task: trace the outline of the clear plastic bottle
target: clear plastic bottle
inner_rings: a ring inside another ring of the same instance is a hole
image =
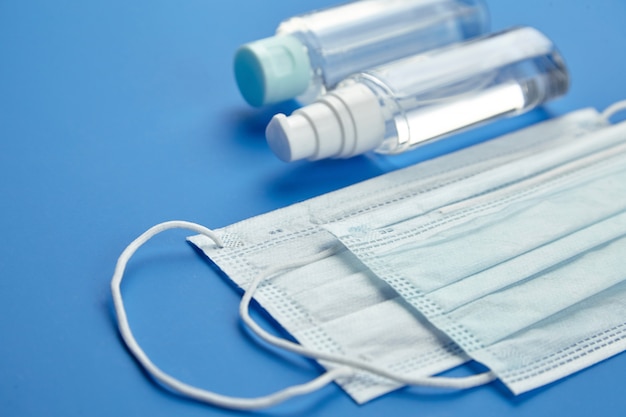
[[[279,25],[276,35],[244,45],[236,51],[234,63],[235,75],[240,92],[250,105],[259,106],[296,98],[302,103],[308,103],[323,94],[349,75],[396,59],[468,39],[486,33],[489,27],[487,10],[482,0],[362,0],[290,18]]]
[[[523,26],[423,54],[402,59],[349,77],[335,89],[314,103],[297,110],[289,118],[281,114],[274,116],[266,130],[268,143],[276,155],[285,162],[302,159],[346,158],[372,150],[386,154],[400,153],[475,125],[504,116],[518,115],[566,92],[569,86],[569,77],[565,64],[551,41],[537,29]]]

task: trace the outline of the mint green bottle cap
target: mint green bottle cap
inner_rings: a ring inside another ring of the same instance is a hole
[[[243,45],[237,50],[234,61],[234,68],[236,80],[241,94],[250,105],[257,107],[290,99],[298,96],[306,91],[312,78],[310,60],[305,47],[297,38],[289,35],[279,35]]]

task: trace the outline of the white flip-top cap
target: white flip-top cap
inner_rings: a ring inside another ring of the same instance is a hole
[[[327,158],[348,158],[374,149],[380,145],[384,139],[385,121],[377,97],[366,85],[356,83],[347,87],[343,87],[325,95],[316,102],[298,110],[288,117],[280,113],[273,117],[266,129],[266,137],[271,150],[282,160],[288,162],[303,159],[317,160]]]

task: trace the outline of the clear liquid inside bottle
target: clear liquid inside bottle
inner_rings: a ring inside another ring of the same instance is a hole
[[[343,85],[359,82],[368,85],[379,96],[386,122],[386,134],[384,142],[376,151],[382,153],[399,153],[478,124],[486,122],[501,116],[519,114],[566,92],[568,88],[569,80],[566,68],[554,46],[543,34],[532,28],[524,27],[467,42],[461,46],[454,46],[394,62],[349,78]]]
[[[309,103],[348,76],[367,68],[371,68],[386,62],[471,38],[486,32],[489,26],[486,8],[481,0],[363,0],[292,18],[282,23],[276,33],[293,35],[309,48],[313,79],[307,91],[297,98],[301,103]]]

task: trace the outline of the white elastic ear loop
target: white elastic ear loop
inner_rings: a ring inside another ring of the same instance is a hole
[[[267,332],[252,319],[249,313],[249,306],[255,292],[262,281],[284,270],[300,267],[332,255],[336,252],[338,248],[332,248],[294,262],[265,270],[250,282],[242,298],[239,309],[242,320],[255,334],[268,343],[294,353],[319,360],[323,360],[345,365],[375,374],[379,376],[393,380],[405,385],[459,389],[473,388],[493,381],[497,378],[491,371],[471,376],[455,378],[445,377],[409,377],[397,374],[369,363],[342,356],[320,351],[316,351],[306,348],[301,345],[273,335]]]
[[[120,333],[129,350],[150,375],[161,383],[181,394],[202,402],[225,408],[244,410],[250,410],[268,407],[275,405],[293,397],[307,394],[317,390],[339,378],[352,375],[353,371],[345,367],[331,370],[304,384],[293,386],[264,397],[252,398],[239,398],[222,395],[186,384],[161,370],[152,362],[138,344],[132,333],[124,306],[120,288],[124,272],[128,261],[139,248],[155,235],[169,229],[179,228],[187,229],[206,236],[215,242],[218,247],[223,246],[220,238],[210,229],[194,223],[182,221],[171,221],[155,225],[137,238],[123,251],[118,260],[111,283],[112,296],[118,321],[118,325]]]
[[[608,122],[610,118],[618,112],[626,110],[626,100],[622,100],[615,103],[611,105],[602,112],[601,115]]]

